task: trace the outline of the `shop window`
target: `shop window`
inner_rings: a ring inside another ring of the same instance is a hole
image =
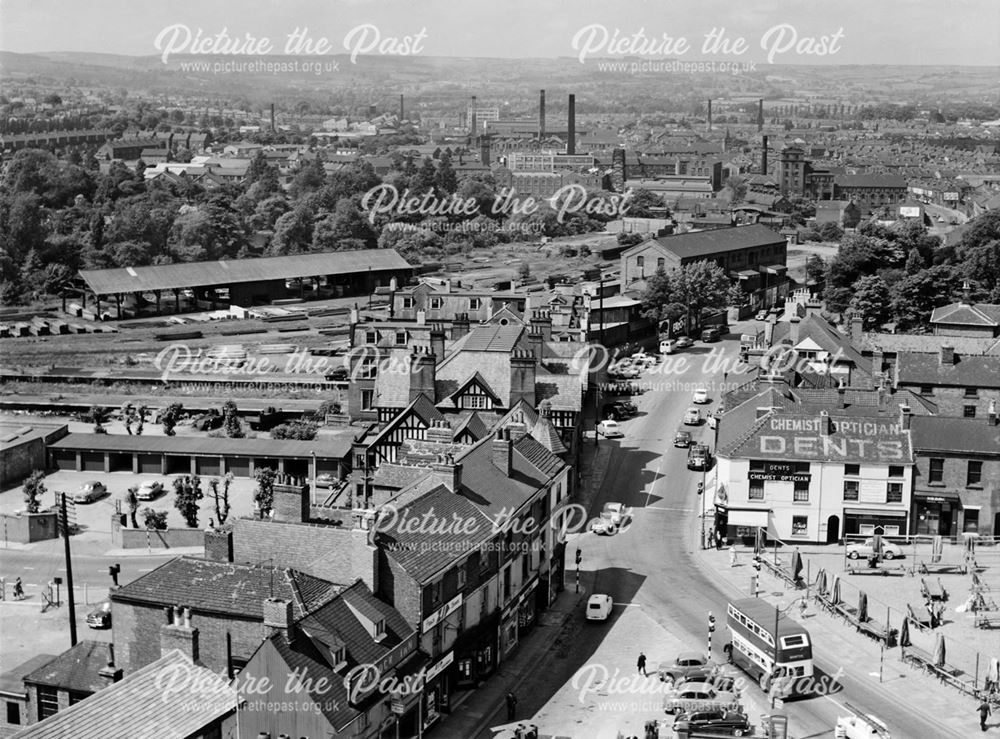
[[[929,462],[929,466],[928,483],[943,483],[944,459],[942,458],[931,458]]]
[[[793,502],[809,502],[809,482],[801,482],[797,481],[794,483],[793,498]]]
[[[748,499],[753,500],[763,500],[764,496],[764,485],[762,481],[751,481],[749,486]]]
[[[976,418],[976,410],[977,410],[975,405],[963,405],[963,418]]]
[[[966,486],[971,487],[980,486],[982,479],[982,461],[968,461],[967,466],[967,477]]]
[[[856,480],[844,480],[844,501],[858,501],[859,497],[859,482]]]
[[[889,478],[901,478],[905,476],[904,466],[889,466],[888,473]]]
[[[792,516],[792,536],[806,536],[808,533],[808,516]]]
[[[963,532],[978,532],[979,520],[979,515],[980,511],[977,509],[965,509],[964,514]]]
[[[903,494],[903,483],[890,482],[887,486],[886,503],[901,503]]]
[[[844,469],[844,476],[858,476],[860,473],[860,464],[845,464]]]

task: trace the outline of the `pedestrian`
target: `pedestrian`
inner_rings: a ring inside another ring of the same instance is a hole
[[[715,541],[717,550],[721,550],[723,542],[722,535],[720,531],[716,530],[715,535],[716,539]]]
[[[640,651],[637,661],[638,672],[645,677],[647,676],[646,667],[646,657],[644,653]]]
[[[985,732],[987,730],[986,719],[991,713],[991,707],[987,701],[983,700],[979,705],[978,709],[980,716],[980,723],[981,731]]]
[[[714,527],[710,528],[706,534],[705,547],[709,549],[714,541]]]
[[[737,565],[737,554],[735,544],[730,548],[730,567],[734,569]]]
[[[512,692],[508,692],[506,697],[507,715],[507,721],[514,721],[516,716],[516,712],[517,698]]]

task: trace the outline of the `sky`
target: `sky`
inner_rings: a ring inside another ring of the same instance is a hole
[[[282,52],[288,34],[306,27],[311,40],[327,39],[334,54],[357,48],[363,53],[397,53],[416,49],[420,55],[522,58],[589,57],[637,56],[652,59],[722,59],[793,64],[871,64],[1000,65],[1000,0],[597,0],[239,0],[172,0],[163,4],[125,0],[0,0],[0,50],[16,52],[78,51],[160,56],[165,46],[188,48],[200,29],[203,36],[215,36],[225,29],[232,38],[269,39],[272,53]],[[702,50],[703,39],[714,29],[723,29],[731,43],[743,38],[747,48],[740,54],[725,54],[721,48]],[[620,46],[621,53],[608,53],[613,37],[631,39],[641,32],[646,40],[661,46]],[[675,53],[662,53],[663,36],[670,37]],[[689,49],[676,54],[677,44],[683,37]]]

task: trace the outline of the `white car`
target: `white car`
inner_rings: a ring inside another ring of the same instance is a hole
[[[587,602],[586,615],[586,619],[592,621],[605,621],[610,617],[613,606],[613,602],[611,596],[606,594],[592,594]]]
[[[874,552],[874,538],[868,538],[862,543],[847,544],[847,556],[851,559],[857,559],[861,557],[870,557]],[[904,555],[902,548],[895,544],[883,538],[881,542],[882,557],[886,560],[890,560],[903,557]]]
[[[696,407],[689,407],[686,411],[683,417],[683,425],[700,425],[701,421],[701,415],[700,410]]]
[[[657,359],[653,356],[641,351],[631,356],[633,364],[644,366],[651,366],[657,364]]]
[[[624,436],[619,425],[616,421],[609,419],[599,422],[597,429],[597,434],[606,438],[620,438]]]
[[[692,401],[696,404],[705,404],[710,403],[707,389],[702,387],[698,387],[694,392]]]
[[[626,524],[631,520],[632,512],[630,508],[626,508],[622,503],[607,503],[604,507],[601,516],[593,521],[590,526],[590,531],[599,535],[613,535],[618,533],[620,527]]]
[[[136,493],[136,498],[139,500],[152,500],[159,496],[164,490],[163,484],[158,481],[146,481],[140,485]]]
[[[604,505],[602,515],[610,518],[614,524],[619,524],[631,515],[631,511],[619,502],[609,502]]]

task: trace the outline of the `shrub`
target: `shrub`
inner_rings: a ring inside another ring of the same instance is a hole
[[[167,530],[167,519],[168,513],[165,511],[157,511],[147,507],[142,510],[143,521],[145,528],[156,530]]]

